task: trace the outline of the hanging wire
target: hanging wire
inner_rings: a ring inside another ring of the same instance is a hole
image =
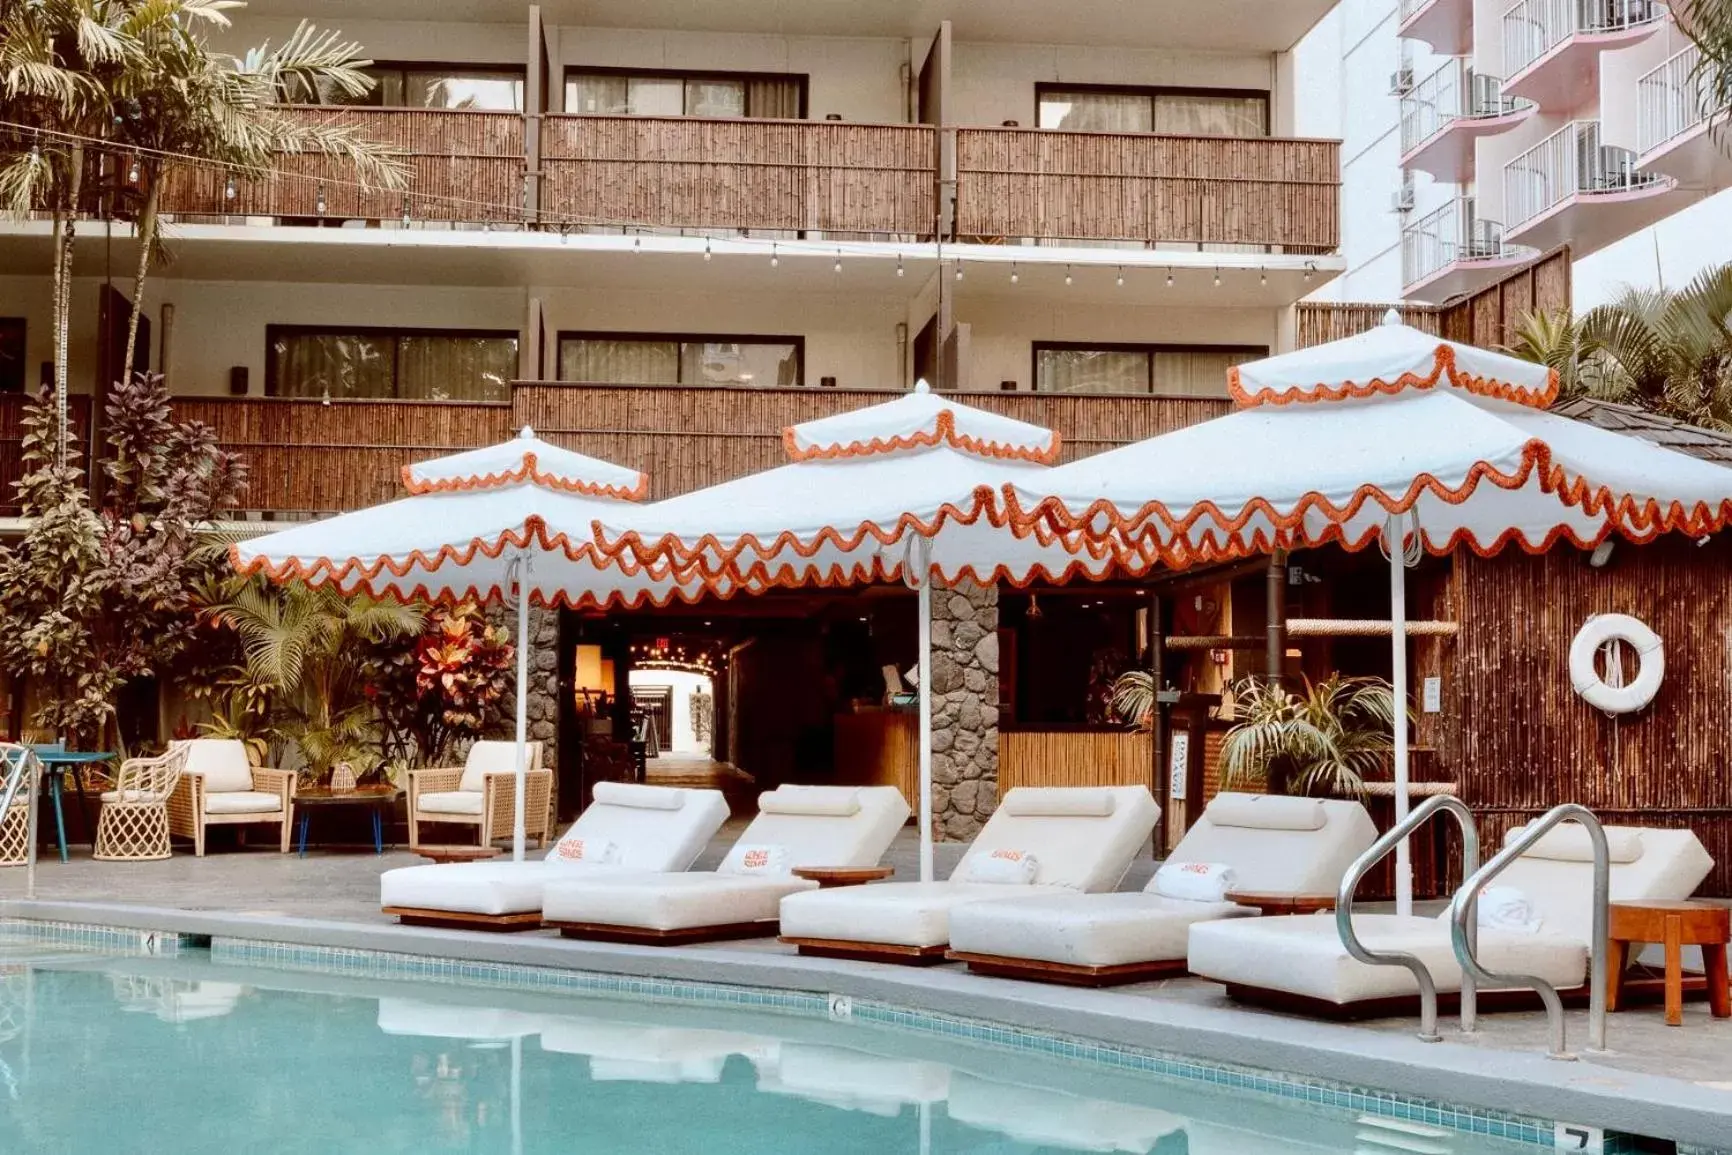
[[[1401,515],[1391,515],[1401,528],[1403,547],[1403,564],[1405,568],[1414,568],[1425,556],[1422,531],[1416,506]],[[1376,534],[1378,549],[1386,562],[1391,558],[1386,519],[1385,530]]]

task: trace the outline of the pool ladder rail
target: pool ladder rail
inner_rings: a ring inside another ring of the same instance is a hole
[[[1555,987],[1537,976],[1494,973],[1478,960],[1477,899],[1488,884],[1550,830],[1569,820],[1585,828],[1594,852],[1593,919],[1589,976],[1589,1049],[1605,1050],[1607,941],[1609,914],[1609,852],[1604,830],[1593,812],[1578,804],[1561,804],[1527,826],[1488,862],[1480,866],[1478,829],[1470,809],[1455,796],[1440,795],[1427,799],[1358,858],[1344,876],[1337,896],[1336,927],[1350,957],[1368,965],[1403,966],[1414,974],[1422,1003],[1419,1039],[1439,1042],[1436,980],[1422,959],[1403,951],[1374,951],[1361,942],[1352,920],[1355,891],[1365,875],[1410,834],[1442,811],[1454,817],[1462,832],[1464,883],[1453,896],[1448,913],[1453,952],[1461,966],[1460,1028],[1465,1034],[1477,1030],[1477,994],[1480,989],[1532,988],[1546,1007],[1550,1037],[1548,1057],[1565,1060],[1576,1058],[1567,1049],[1563,1003]]]
[[[28,746],[14,743],[0,742],[0,764],[6,768],[3,789],[0,793],[0,821],[8,815],[21,787],[25,789],[27,801],[26,825],[26,898],[34,898],[35,869],[37,854],[37,798],[43,767],[36,753]]]

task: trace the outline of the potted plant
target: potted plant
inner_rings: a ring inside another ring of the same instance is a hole
[[[1222,789],[1263,789],[1270,793],[1310,795],[1363,795],[1366,783],[1387,765],[1393,746],[1395,707],[1390,686],[1380,679],[1334,675],[1318,683],[1305,680],[1301,693],[1294,694],[1277,683],[1245,678],[1236,689],[1237,722],[1225,736],[1221,756]]]

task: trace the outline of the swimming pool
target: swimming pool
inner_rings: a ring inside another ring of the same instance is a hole
[[[1296,1102],[1246,1089],[1123,1071],[1047,1054],[1015,1052],[885,1026],[718,1005],[686,1005],[235,966],[198,949],[167,957],[125,957],[0,942],[0,1152],[421,1152],[525,1153],[682,1152],[994,1153],[1139,1152],[1148,1155],[1275,1155],[1279,1153],[1427,1151],[1443,1155],[1514,1155],[1537,1147],[1385,1118],[1340,1104]]]

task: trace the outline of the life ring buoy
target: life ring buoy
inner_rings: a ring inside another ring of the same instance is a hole
[[[1635,712],[1647,706],[1656,695],[1664,675],[1665,657],[1662,639],[1637,618],[1624,614],[1591,615],[1573,639],[1569,653],[1569,665],[1574,691],[1592,706],[1611,714]],[[1633,648],[1639,657],[1636,677],[1626,685],[1613,687],[1596,670],[1596,655],[1607,642],[1620,642]]]

